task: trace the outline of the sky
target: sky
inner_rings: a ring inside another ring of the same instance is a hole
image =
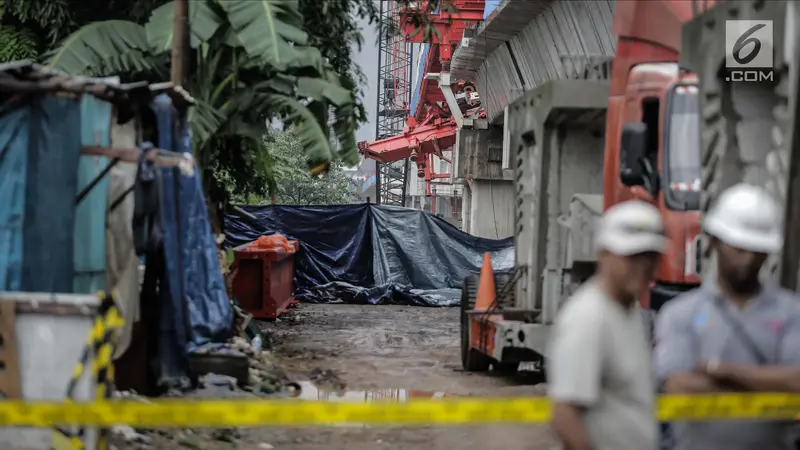
[[[378,34],[376,27],[377,24],[370,25],[367,19],[359,19],[358,23],[362,31],[364,41],[360,53],[355,45],[353,45],[354,53],[354,61],[361,67],[368,79],[368,85],[363,87],[365,91],[364,103],[370,120],[359,128],[357,135],[359,141],[366,140],[373,140],[375,132],[375,125],[374,118],[376,113],[377,91],[376,87],[378,75],[378,48],[376,39]]]
[[[368,85],[363,87],[364,91],[364,104],[369,120],[360,127],[357,132],[357,141],[370,141],[374,139],[375,133],[375,121],[377,97],[378,59],[377,35],[378,36],[377,24],[370,25],[367,19],[358,19],[358,23],[362,31],[364,43],[360,52],[354,45],[354,61],[361,67],[368,79]],[[368,164],[369,167],[364,167],[361,169],[370,172],[374,170],[374,164]]]

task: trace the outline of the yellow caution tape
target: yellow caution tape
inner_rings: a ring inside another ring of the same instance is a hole
[[[413,400],[406,403],[336,403],[294,400],[209,400],[197,401],[175,400],[158,400],[147,403],[131,401],[105,401],[89,403],[42,403],[15,401],[0,401],[0,426],[24,426],[47,427],[57,425],[77,425],[105,427],[121,424],[147,428],[188,427],[325,426],[340,424],[396,425],[451,425],[513,423],[543,423],[550,418],[550,403],[544,398],[491,399],[475,397],[428,400]],[[800,411],[800,395],[774,394],[744,395],[734,394],[707,396],[664,396],[659,399],[658,418],[663,421],[686,420],[730,420],[753,419],[792,420]]]

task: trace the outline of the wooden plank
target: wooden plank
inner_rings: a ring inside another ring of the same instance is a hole
[[[0,393],[5,398],[14,399],[18,399],[22,397],[20,378],[20,370],[18,361],[15,324],[15,302],[1,301],[0,304]]]
[[[156,148],[147,150],[146,159],[160,167],[176,167],[185,168],[192,171],[194,170],[195,162],[189,154],[173,152]],[[141,155],[141,150],[137,148],[112,148],[93,146],[83,146],[81,151],[82,155],[103,156],[119,159],[121,161],[131,163],[137,163]]]

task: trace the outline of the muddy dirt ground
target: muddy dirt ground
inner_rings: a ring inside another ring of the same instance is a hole
[[[400,306],[326,305],[301,305],[279,322],[261,324],[280,360],[280,364],[295,380],[313,380],[320,390],[368,391],[402,389],[445,392],[456,395],[493,396],[517,396],[542,395],[544,385],[537,385],[537,376],[523,372],[514,377],[464,373],[460,365],[458,308],[427,308]],[[509,426],[465,427],[385,428],[351,427],[304,429],[261,429],[239,430],[236,445],[217,441],[200,440],[190,447],[212,449],[345,450],[424,450],[484,450],[491,449],[518,450],[548,450],[555,446],[545,426]]]

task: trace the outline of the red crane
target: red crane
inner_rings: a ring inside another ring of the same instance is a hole
[[[449,0],[455,11],[450,13],[440,4],[436,11],[428,16],[435,31],[426,36],[417,30],[412,18],[422,10],[414,9],[400,12],[400,23],[406,42],[430,44],[422,67],[420,95],[415,111],[410,111],[401,134],[370,142],[359,142],[359,150],[365,157],[373,159],[380,163],[389,163],[407,158],[417,166],[417,176],[426,181],[426,195],[431,195],[431,180],[449,178],[451,174],[437,174],[432,171],[434,156],[452,162],[442,154],[454,145],[458,122],[457,117],[475,117],[481,115],[480,104],[473,85],[461,83],[450,83],[448,71],[454,48],[460,43],[465,29],[483,20],[484,0]],[[457,108],[456,116],[452,113]]]

